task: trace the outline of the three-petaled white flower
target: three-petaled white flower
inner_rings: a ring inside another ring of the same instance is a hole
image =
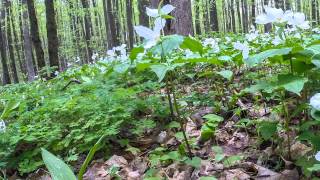
[[[213,38],[207,38],[203,41],[202,45],[203,43],[203,46],[210,46],[212,48],[213,52],[213,53],[217,53],[220,52],[220,48],[218,44],[218,40]]]
[[[169,4],[166,5],[165,5],[160,9],[152,9],[147,7],[146,10],[147,15],[150,17],[156,18],[160,17],[164,15],[167,15],[172,12],[175,8],[175,7]]]
[[[310,29],[309,21],[306,21],[306,18],[304,13],[298,12],[296,13],[294,13],[290,14],[289,18],[288,19],[288,24],[293,26],[294,28],[298,27],[298,28],[306,30],[306,29]]]
[[[318,151],[315,156],[315,159],[318,161],[320,161],[320,151]]]
[[[292,13],[292,11],[288,11],[284,12],[282,9],[274,8],[273,8],[269,6],[266,6],[264,7],[265,13],[262,14],[257,16],[256,21],[257,24],[261,24],[276,23],[283,23],[287,22],[289,18]]]
[[[272,40],[272,44],[277,46],[278,45],[284,42],[283,41],[279,36],[277,36]]]
[[[161,36],[161,32],[165,26],[166,24],[166,20],[161,16],[167,15],[173,11],[176,8],[169,4],[164,6],[160,9],[154,9],[146,8],[147,14],[147,15],[151,17],[156,18],[154,22],[154,28],[152,29],[149,28],[144,26],[138,25],[140,26],[134,26],[134,28],[137,34],[145,39],[145,49],[151,48],[152,46],[156,45],[158,41],[159,41]]]
[[[320,111],[320,93],[315,94],[312,98],[311,96],[310,102],[310,105],[315,109],[319,111]]]
[[[249,57],[249,53],[250,49],[247,42],[243,43],[241,43],[238,41],[233,44],[234,49],[242,51],[242,53],[243,59],[247,59]]]
[[[6,128],[5,122],[2,120],[0,122],[0,133],[1,133],[5,132]]]

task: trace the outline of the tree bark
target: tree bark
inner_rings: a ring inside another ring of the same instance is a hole
[[[242,17],[243,21],[242,19],[243,24],[242,22],[243,28],[243,30],[246,34],[248,31],[248,7],[247,0],[242,0]]]
[[[127,5],[126,9],[127,15],[127,21],[128,33],[129,45],[129,49],[133,48],[134,40],[134,33],[133,29],[132,14],[133,14],[132,9],[133,9],[132,4],[132,0],[126,0],[126,5]]]
[[[140,0],[138,1],[139,15],[139,24],[147,27],[149,26],[149,18],[146,13],[146,7],[150,6],[149,5],[149,1],[147,0]]]
[[[216,0],[210,0],[210,12],[211,26],[211,30],[213,31],[217,31],[215,32],[219,31],[218,17],[217,14],[217,7]]]
[[[173,31],[174,33],[187,36],[187,35],[191,35],[195,34],[193,32],[192,14],[191,5],[191,0],[172,0],[171,3],[176,8],[172,13],[172,14],[175,18],[172,21],[172,25]]]
[[[255,23],[256,19],[256,1],[254,0],[250,1],[252,2],[252,6],[251,9],[252,7],[251,11],[252,15],[251,16],[252,24],[255,28],[256,26],[256,21]]]
[[[33,81],[35,78],[35,74],[33,61],[32,56],[32,45],[29,28],[28,19],[28,14],[27,10],[24,10],[23,13],[23,30],[24,44],[25,62],[27,71],[27,75],[28,81]],[[22,2],[26,7],[27,5],[27,0],[22,0]]]
[[[31,37],[35,51],[36,55],[37,63],[39,70],[42,70],[46,65],[44,57],[44,52],[43,50],[38,27],[38,22],[34,5],[34,0],[27,0],[28,11],[29,15],[30,27],[31,33]]]
[[[266,33],[270,32],[272,29],[272,25],[273,24],[269,23],[264,25],[264,29]],[[269,2],[268,0],[264,0],[264,6],[267,6]]]
[[[8,46],[10,58],[10,65],[12,74],[13,82],[15,83],[19,83],[19,80],[16,66],[14,50],[12,34],[11,24],[12,20],[11,13],[11,2],[7,0],[4,0],[5,5],[6,9],[7,19],[7,34]]]
[[[106,0],[107,2],[107,15],[108,25],[108,29],[110,34],[109,35],[108,42],[109,46],[107,47],[111,48],[116,46],[117,42],[116,26],[115,19],[112,7],[112,4],[111,0]]]
[[[46,22],[47,32],[48,46],[48,50],[50,66],[51,68],[55,68],[55,70],[59,70],[60,69],[59,60],[58,50],[59,46],[59,42],[57,32],[57,26],[56,22],[55,17],[54,0],[45,0],[46,14]],[[51,74],[51,78],[55,76],[54,70]]]
[[[85,32],[85,36],[87,52],[87,63],[92,62],[92,50],[90,45],[92,33],[92,25],[91,18],[89,10],[89,5],[87,0],[81,0],[82,6],[85,12],[84,22]]]
[[[240,6],[241,8],[240,4],[240,0],[237,0],[236,2],[237,10],[237,14],[239,26],[240,30],[239,28],[240,32],[243,32],[242,19],[241,17]]]
[[[200,4],[199,0],[195,0],[194,2],[195,4],[195,8],[194,6],[195,10],[195,18],[194,16],[195,20],[195,32],[196,30],[195,34],[200,35],[201,33],[200,18]]]
[[[9,84],[11,83],[9,71],[7,61],[7,57],[6,46],[5,41],[6,43],[4,32],[2,28],[2,23],[4,22],[5,18],[5,12],[4,8],[2,8],[0,13],[0,52],[1,56],[2,72],[2,81],[3,85]]]
[[[232,30],[235,34],[236,31],[236,27],[235,18],[234,3],[234,0],[231,0],[230,8],[231,12],[230,10],[231,16]]]

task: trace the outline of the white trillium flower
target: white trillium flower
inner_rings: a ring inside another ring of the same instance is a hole
[[[311,30],[314,32],[320,34],[320,28],[315,28]]]
[[[320,111],[320,93],[315,94],[312,98],[311,96],[310,102],[310,105],[315,109],[319,111]]]
[[[257,24],[261,24],[276,23],[284,23],[288,21],[290,16],[292,15],[292,11],[288,11],[284,12],[282,9],[274,8],[273,8],[269,6],[266,6],[264,7],[265,13],[262,14],[257,16],[256,21]]]
[[[151,29],[144,26],[134,26],[134,28],[137,34],[142,37],[146,40],[145,46],[145,49],[148,49],[157,44],[157,43],[160,39],[161,34],[161,30],[165,27],[166,21],[166,20],[160,17],[159,17],[155,20],[154,25],[154,29]]]
[[[298,28],[306,30],[306,29],[310,29],[309,21],[306,21],[306,18],[304,13],[299,12],[297,13],[292,13],[292,15],[288,20],[288,24],[293,26],[294,27],[298,27]]]
[[[0,122],[0,133],[1,133],[5,132],[6,128],[5,122],[2,120]]]
[[[91,60],[96,60],[99,54],[98,53],[94,53],[91,58],[93,59]]]
[[[318,161],[320,161],[320,151],[318,151],[315,156],[315,159]]]
[[[213,52],[213,53],[217,53],[220,52],[220,48],[218,44],[218,39],[208,38],[204,40],[202,44],[204,45],[202,46],[210,46],[212,48]]]
[[[230,43],[232,40],[230,37],[225,37],[226,43]]]
[[[278,45],[284,42],[283,41],[279,36],[276,36],[272,41],[273,46],[274,45]]]
[[[147,15],[150,17],[158,18],[159,17],[163,15],[167,15],[172,12],[175,8],[175,7],[169,4],[165,5],[159,10],[157,9],[152,9],[147,7],[146,10]]]
[[[250,49],[247,42],[243,43],[240,43],[238,40],[237,42],[233,44],[234,49],[242,51],[242,53],[243,59],[247,59],[249,56]]]

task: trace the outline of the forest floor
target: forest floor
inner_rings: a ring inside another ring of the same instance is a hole
[[[236,103],[241,112],[240,114],[233,111],[228,111],[220,110],[219,114],[213,107],[206,107],[197,105],[188,107],[189,110],[193,112],[190,116],[186,117],[185,130],[192,147],[192,152],[193,158],[189,162],[178,155],[183,139],[182,135],[178,133],[179,125],[174,125],[170,128],[159,129],[159,127],[145,132],[144,136],[130,140],[131,149],[127,149],[121,148],[117,142],[111,145],[113,155],[107,160],[98,157],[104,157],[98,154],[84,175],[84,179],[89,180],[122,179],[133,180],[144,179],[148,180],[155,179],[190,180],[207,180],[211,179],[230,180],[238,179],[241,180],[249,179],[268,180],[296,180],[300,179],[301,173],[301,169],[296,167],[293,162],[298,158],[312,151],[312,148],[300,142],[294,140],[294,133],[291,138],[290,161],[286,147],[286,134],[279,132],[275,135],[285,140],[283,142],[269,141],[262,141],[257,134],[257,127],[250,125],[249,119],[270,119],[273,114],[269,111],[274,104],[265,102],[260,106],[254,105],[252,96],[246,96],[238,99]],[[201,131],[202,127],[206,121],[204,117],[209,118],[214,112],[225,119],[218,126],[213,137],[205,141],[201,141]],[[198,94],[208,94],[211,88],[206,79],[195,84],[183,85],[180,90],[184,97],[191,96],[195,92]],[[49,173],[42,169],[39,170],[29,175],[27,179],[36,180],[47,180],[51,179]],[[73,167],[78,170],[86,155],[78,159],[78,164]],[[162,163],[156,166],[152,164],[159,161],[159,157],[155,155],[161,155],[160,159]],[[220,97],[222,104],[226,99],[226,95]],[[161,89],[161,93],[165,96],[165,89]],[[164,153],[164,151],[169,151],[169,153]],[[267,134],[269,132],[261,132]]]

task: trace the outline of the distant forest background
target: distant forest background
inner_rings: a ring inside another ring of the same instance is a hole
[[[125,43],[129,49],[142,40],[134,33],[133,25],[139,25],[150,26],[151,22],[145,11],[146,7],[157,8],[160,0],[56,0],[1,0],[0,13],[0,44],[2,80],[3,84],[16,83],[27,80],[31,81],[44,70],[49,73],[50,67],[63,71],[72,63],[83,64],[93,62],[96,57],[103,56],[108,49]],[[268,4],[286,10],[300,11],[305,13],[314,27],[320,23],[319,0],[196,0],[165,0],[164,4],[170,3],[177,7],[176,12],[173,13],[175,17],[180,17],[179,29],[172,33],[208,36],[214,31],[227,32],[247,33],[255,23],[255,16],[263,12],[263,6]],[[260,31],[265,28],[259,27]]]

